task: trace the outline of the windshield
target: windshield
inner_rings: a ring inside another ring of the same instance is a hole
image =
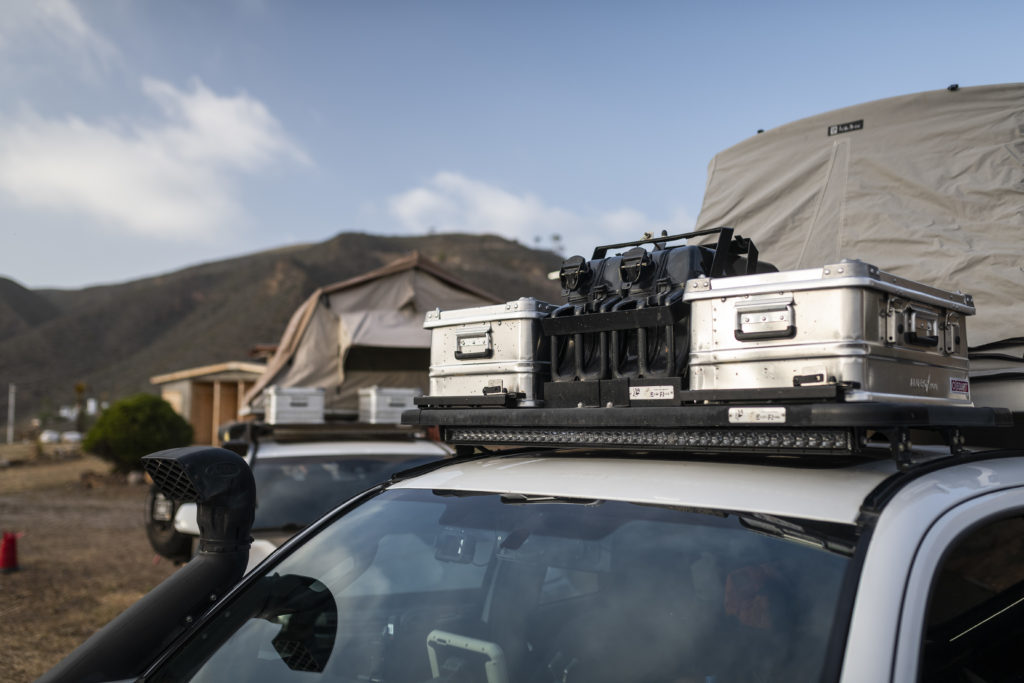
[[[257,458],[253,466],[257,503],[253,528],[257,530],[278,529],[295,531],[308,525],[353,496],[389,479],[396,472],[439,459],[440,456],[383,455],[374,457],[326,456],[274,458]]]
[[[427,681],[617,683],[804,681],[819,677],[852,541],[851,528],[832,524],[825,535],[794,520],[775,518],[754,525],[748,516],[617,502],[550,499],[416,490],[391,490],[375,497],[336,520],[271,569],[224,608],[159,670],[155,681],[305,681],[415,683]]]

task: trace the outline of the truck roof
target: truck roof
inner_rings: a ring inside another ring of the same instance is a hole
[[[855,524],[865,497],[898,469],[892,460],[863,461],[842,466],[808,467],[805,461],[798,467],[786,465],[685,460],[654,456],[641,458],[635,453],[571,451],[537,453],[506,455],[454,462],[417,477],[395,483],[393,487],[522,494],[566,498],[614,500],[757,513],[837,523]]]

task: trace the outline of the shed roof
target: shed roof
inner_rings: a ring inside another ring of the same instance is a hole
[[[191,379],[198,380],[217,380],[254,379],[263,373],[267,367],[261,363],[237,361],[229,361],[220,363],[185,369],[150,377],[150,383],[154,385],[162,385],[172,382]]]

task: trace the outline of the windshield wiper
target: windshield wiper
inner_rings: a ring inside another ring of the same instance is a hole
[[[839,527],[842,525],[823,523],[819,525],[799,524],[790,520],[766,514],[756,514],[752,515],[738,515],[740,523],[753,531],[813,546],[832,552],[848,556],[853,554],[855,547],[855,540],[845,536],[830,532],[825,526]]]
[[[504,493],[500,495],[501,503],[514,505],[523,504],[532,504],[553,503],[577,505],[592,506],[600,505],[603,501],[596,499],[589,499],[557,496],[537,495],[533,495],[517,493]]]

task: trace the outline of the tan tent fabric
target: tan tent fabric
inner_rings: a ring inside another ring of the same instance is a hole
[[[430,344],[430,335],[422,326],[425,313],[435,308],[452,309],[500,303],[496,297],[457,279],[417,253],[374,271],[315,291],[294,313],[266,370],[244,400],[255,412],[262,410],[263,391],[270,385],[286,387],[324,387],[325,405],[330,410],[357,410],[359,389],[371,385],[426,387],[427,373],[426,353]],[[373,367],[350,367],[347,362],[352,348],[371,348],[373,363]]]
[[[853,257],[917,281],[974,295],[978,312],[968,325],[971,347],[1024,335],[1021,301],[1024,280],[1024,83],[926,92],[857,105],[804,119],[764,132],[716,155],[710,164],[706,191],[696,229],[730,225],[742,236],[753,238],[764,260],[784,270],[814,267]]]
[[[340,314],[340,328],[342,335],[342,343],[347,346],[371,346],[397,348],[429,348],[431,336],[429,331],[423,328],[422,320],[411,319],[408,314],[401,311],[381,310],[359,311]]]

